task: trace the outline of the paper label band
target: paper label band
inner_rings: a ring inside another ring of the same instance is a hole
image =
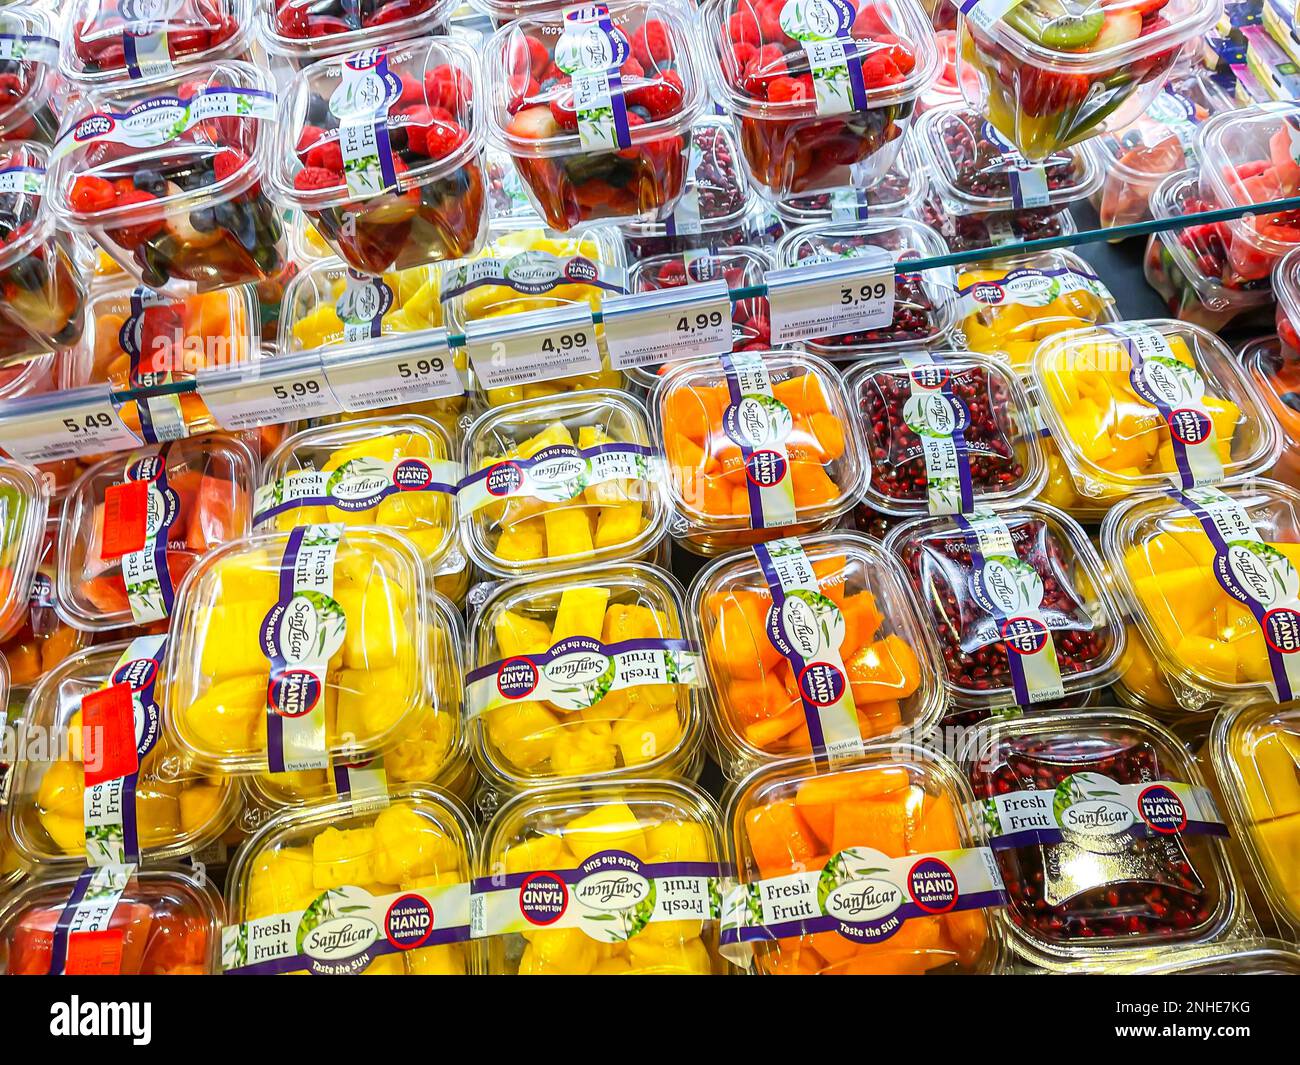
[[[127,864],[89,867],[79,875],[54,929],[50,957],[49,975],[115,975],[120,973],[123,943],[123,930],[110,928],[114,913],[136,871],[135,866]]]
[[[746,488],[752,527],[756,529],[781,527],[795,523],[797,515],[794,500],[793,480],[786,442],[793,429],[793,417],[786,405],[776,398],[766,367],[761,358],[748,352],[721,356],[731,401],[722,416],[722,428],[729,439],[740,449],[746,474]]]
[[[856,7],[845,0],[786,0],[778,15],[781,30],[803,48],[811,73],[817,114],[833,115],[866,110],[867,96],[858,42],[852,37],[851,30],[856,14]]]
[[[458,463],[419,457],[409,457],[387,460],[364,456],[348,460],[333,471],[299,470],[258,488],[254,498],[254,526],[262,524],[288,512],[305,507],[329,506],[348,513],[361,513],[374,510],[389,496],[410,492],[455,493],[461,468]]]
[[[626,35],[612,24],[608,7],[603,3],[570,6],[563,10],[565,28],[555,47],[554,54],[555,66],[571,76],[572,99],[581,145],[587,151],[628,148],[632,144],[620,69],[631,55],[631,45]]]
[[[456,489],[462,515],[472,514],[505,499],[527,497],[550,503],[562,503],[575,499],[591,486],[622,480],[647,484],[656,479],[652,447],[627,443],[604,443],[585,448],[562,443],[544,448],[528,459],[505,459],[465,476]]]
[[[903,353],[901,358],[908,372],[910,395],[903,407],[902,416],[906,425],[918,438],[926,470],[928,512],[933,515],[968,513],[974,509],[974,493],[969,449],[964,432],[971,422],[969,407],[954,393],[951,370],[944,365],[941,356],[920,351]]]
[[[345,56],[340,61],[341,79],[328,100],[329,111],[338,119],[338,134],[346,186],[350,195],[367,200],[399,186],[388,130],[389,108],[401,98],[402,82],[387,66],[387,48],[365,49]]]

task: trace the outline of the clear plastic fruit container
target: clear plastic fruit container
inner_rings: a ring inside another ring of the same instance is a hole
[[[141,284],[176,295],[277,278],[286,262],[287,244],[282,212],[270,201],[262,181],[270,170],[275,137],[275,98],[269,73],[234,60],[198,67],[169,81],[107,93],[89,92],[66,115],[62,134],[51,153],[50,194],[61,227],[92,237],[131,276]]]
[[[269,181],[278,200],[301,210],[336,254],[354,269],[371,275],[469,256],[478,251],[486,235],[488,210],[482,161],[483,120],[473,101],[476,83],[482,93],[477,55],[467,43],[449,38],[404,41],[316,62],[299,72],[282,95],[277,118],[278,139]]]
[[[335,800],[281,813],[266,822],[240,852],[227,878],[227,922],[222,934],[221,967],[225,974],[402,975],[478,975],[481,971],[482,947],[470,941],[471,882],[477,859],[476,833],[466,810],[455,798],[431,788],[411,788],[394,793],[385,806],[358,800]]]
[[[1177,493],[1132,497],[1113,508],[1102,528],[1102,546],[1107,557],[1117,560],[1111,571],[1130,603],[1148,646],[1182,706],[1198,711],[1211,702],[1237,701],[1269,691],[1285,701],[1290,688],[1295,645],[1286,631],[1292,618],[1300,550],[1300,493],[1278,482],[1257,478],[1238,483]]]
[[[373,527],[304,526],[287,533],[255,534],[208,552],[182,587],[175,606],[175,638],[169,643],[167,665],[170,682],[164,708],[166,726],[182,751],[199,765],[244,775],[263,771],[290,772],[370,759],[389,750],[414,727],[430,696],[431,672],[429,641],[413,638],[429,626],[429,579],[421,557],[406,537]]]
[[[250,529],[257,463],[254,454],[241,439],[223,434],[207,435],[106,458],[83,473],[68,493],[63,518],[71,534],[60,539],[56,596],[60,612],[79,628],[95,632],[144,625],[164,626],[172,613],[183,577],[209,550],[245,535]]]
[[[1270,280],[1276,303],[1275,322],[1277,335],[1285,349],[1284,354],[1293,357],[1300,357],[1300,247],[1281,258],[1275,267]]]
[[[605,293],[621,294],[627,290],[623,256],[617,230],[606,226],[587,229],[571,234],[559,234],[543,228],[491,231],[488,242],[476,257],[445,268],[441,276],[441,294],[448,330],[463,334],[471,324],[507,315],[585,304],[598,311]],[[609,369],[607,355],[601,350],[602,369],[589,373],[540,379],[534,373],[522,382],[477,388],[474,398],[487,408],[529,399],[597,389],[622,388],[623,374]],[[603,328],[599,325],[594,327],[598,346],[603,348]]]
[[[1173,316],[1218,333],[1229,327],[1245,329],[1268,326],[1275,303],[1268,276],[1245,278],[1231,264],[1226,253],[1230,236],[1225,222],[1190,225],[1150,234],[1143,263],[1144,277],[1164,300]],[[1215,208],[1217,204],[1200,199],[1195,172],[1185,171],[1168,177],[1158,185],[1151,197],[1152,212],[1157,219],[1168,219]]]
[[[42,866],[142,859],[149,864],[189,856],[218,841],[233,822],[242,800],[234,778],[203,775],[186,766],[168,737],[161,733],[160,699],[165,681],[158,671],[164,637],[146,637],[139,640],[88,647],[63,661],[34,685],[24,716],[24,729],[47,738],[46,759],[20,761],[14,768],[7,813],[14,844],[27,861]],[[124,693],[126,734],[137,757],[126,801],[134,802],[130,811],[119,808],[114,815],[112,793],[103,777],[116,731],[111,713],[94,705],[110,688]],[[85,739],[88,730],[96,734],[90,742]]]
[[[463,541],[470,558],[487,573],[505,577],[649,558],[667,533],[668,509],[657,483],[660,454],[652,441],[648,414],[637,400],[621,392],[597,391],[563,398],[521,401],[485,412],[467,429],[463,453],[466,473],[458,498]]]
[[[1208,946],[1183,948],[1159,952],[1159,957],[1121,970],[1124,974],[1143,975],[1187,975],[1191,976],[1264,975],[1289,976],[1300,975],[1300,954],[1293,945],[1279,939],[1253,938],[1236,939]]]
[[[1249,342],[1240,349],[1238,357],[1257,394],[1268,407],[1280,428],[1281,450],[1276,463],[1265,475],[1295,488],[1300,488],[1300,352],[1290,349],[1278,337],[1263,337]]]
[[[1114,297],[1090,265],[1072,251],[1062,249],[1013,256],[960,268],[957,283],[958,330],[970,350],[994,357],[1022,375],[1030,373],[1036,348],[1046,338],[1060,332],[1118,321]]]
[[[10,360],[77,344],[82,334],[86,287],[75,260],[73,243],[68,234],[59,232],[51,200],[47,199],[47,149],[36,143],[0,143],[0,295],[0,353]]]
[[[512,228],[540,228],[543,224],[541,217],[533,206],[509,156],[497,149],[488,149],[484,154],[484,168],[487,181],[487,191],[489,220],[494,229],[501,231]]]
[[[980,725],[964,767],[976,796],[974,816],[983,818],[1009,895],[1003,923],[1012,948],[1022,959],[1053,971],[1147,959],[1174,946],[1208,943],[1230,936],[1242,927],[1243,897],[1225,850],[1227,832],[1201,771],[1176,737],[1163,726],[1137,712],[1108,708]]]
[[[314,805],[323,801],[347,799],[380,803],[405,788],[432,786],[467,799],[477,779],[470,758],[468,732],[462,717],[465,629],[459,608],[441,594],[430,595],[429,623],[426,632],[432,677],[429,699],[396,745],[377,758],[358,761],[340,759],[326,768],[280,773],[264,772],[246,778],[247,791],[253,801],[273,811]]]
[[[1164,319],[1149,319],[1058,333],[1040,344],[1032,368],[1041,414],[1081,494],[1108,503],[1136,490],[1213,483],[1270,469],[1280,448],[1278,427],[1265,407],[1260,403],[1232,352],[1212,333],[1193,324]]]
[[[89,635],[68,624],[57,612],[53,585],[57,578],[57,544],[63,529],[60,513],[47,518],[43,537],[25,605],[20,604],[14,621],[9,627],[8,634],[0,639],[0,654],[7,663],[10,683],[16,687],[27,687],[67,658],[89,643]]]
[[[162,80],[200,64],[248,57],[253,27],[253,0],[70,0],[64,6],[65,27],[60,60],[61,73],[80,91]]]
[[[908,744],[873,749],[855,763],[831,769],[810,759],[794,759],[756,770],[731,795],[724,823],[728,859],[735,871],[738,889],[724,900],[724,942],[745,949],[750,970],[767,975],[922,975],[928,973],[992,974],[1001,970],[1004,935],[995,916],[1004,898],[991,855],[962,814],[971,800],[970,788],[949,760]],[[777,899],[801,904],[783,907]]]
[[[1300,139],[1300,104],[1274,102],[1226,111],[1206,121],[1198,140],[1201,198],[1216,207],[1268,203],[1300,194],[1300,165],[1293,157]],[[1268,277],[1277,261],[1300,242],[1300,212],[1266,210],[1225,222],[1226,260],[1246,280]]]
[[[453,0],[368,0],[364,3],[320,5],[319,0],[256,0],[259,40],[271,55],[288,57],[300,67],[313,61],[399,40],[434,35],[442,31],[456,5]]]
[[[965,351],[936,351],[868,356],[847,376],[846,387],[860,415],[871,472],[863,495],[864,503],[881,513],[898,516],[932,513],[966,513],[975,508],[1005,508],[1035,497],[1044,483],[1046,468],[1035,411],[1015,372],[989,357]]]
[[[779,541],[719,558],[696,576],[689,593],[688,611],[699,645],[705,652],[710,682],[711,738],[726,775],[736,781],[758,765],[791,756],[812,754],[852,759],[871,741],[929,728],[941,716],[946,698],[937,680],[939,664],[936,643],[923,626],[901,567],[874,539],[838,530]]]
[[[35,471],[27,466],[0,460],[0,640],[7,639],[23,622],[27,614],[28,598],[41,552],[49,503],[48,495]]]
[[[917,216],[922,223],[941,237],[951,252],[958,252],[1022,244],[1028,241],[1074,235],[1077,231],[1073,217],[1066,209],[1046,208],[1027,208],[1009,211],[978,211],[966,213],[960,205],[947,200],[931,188],[918,205]]]
[[[1216,721],[1212,732],[1211,757],[1232,820],[1235,837],[1242,842],[1249,864],[1265,894],[1269,906],[1293,934],[1300,926],[1300,723],[1300,712],[1293,701],[1280,706],[1267,702],[1252,702],[1226,709]]]
[[[493,145],[507,152],[545,223],[560,231],[603,219],[654,221],[668,217],[685,190],[690,152],[690,128],[705,104],[706,91],[691,43],[692,25],[683,8],[656,0],[631,0],[528,15],[500,29],[485,46],[485,75],[492,92],[488,104],[488,135]]]
[[[722,279],[731,291],[763,284],[767,271],[775,265],[769,251],[754,246],[739,244],[716,250],[673,252],[635,259],[630,265],[627,281],[629,292],[648,292]],[[770,306],[766,296],[752,296],[732,302],[732,350],[737,352],[766,350],[771,347]],[[660,376],[672,363],[657,366],[631,367],[626,371],[629,380],[647,390],[652,388]]]
[[[1175,69],[1166,85],[1153,97],[1145,112],[1124,128],[1101,135],[1094,140],[1104,165],[1105,180],[1093,199],[1102,227],[1130,225],[1152,217],[1151,198],[1157,187],[1169,175],[1197,165],[1196,141],[1200,126],[1213,115],[1234,106],[1205,68],[1190,66],[1186,69]]]
[[[981,113],[960,101],[931,109],[917,122],[916,137],[923,164],[936,191],[968,212],[1017,210],[1027,208],[1064,207],[1090,196],[1100,186],[1103,176],[1101,165],[1088,143],[1060,148],[1039,161],[1029,162]]]
[[[825,192],[854,184],[855,167],[862,187],[875,185],[893,163],[918,97],[934,76],[939,60],[925,16],[913,0],[847,6],[787,2],[764,13],[746,0],[709,0],[700,13],[714,97],[737,126],[751,176],[769,198]]]
[[[0,818],[0,891],[7,893],[30,873],[30,867],[24,862],[9,836],[7,822]]]
[[[843,335],[806,339],[808,350],[827,357],[855,357],[862,354],[939,344],[955,323],[952,268],[941,267],[913,274],[901,272],[895,274],[894,318],[890,326]],[[911,218],[886,218],[812,225],[789,231],[780,240],[775,251],[778,265],[785,268],[867,254],[866,249],[885,249],[896,262],[946,255],[949,250],[940,235]]]
[[[960,63],[975,70],[989,120],[1031,160],[1041,160],[1059,149],[1116,128],[1122,128],[1143,112],[1164,84],[1183,46],[1206,31],[1218,16],[1218,6],[1191,0],[1088,0],[1076,5],[1057,0],[1026,0],[997,17],[1001,5],[989,3],[983,13],[976,4],[970,4],[958,22]]]
[[[821,193],[785,197],[777,200],[773,205],[782,222],[792,228],[816,223],[862,221],[869,217],[911,215],[928,187],[928,179],[916,148],[915,134],[910,129],[904,136],[897,156],[879,181],[869,186],[854,184]]]
[[[210,975],[218,972],[223,911],[221,899],[210,878],[180,863],[152,867],[108,866],[76,873],[53,870],[26,878],[7,898],[0,912],[0,972],[9,975],[151,976]],[[70,926],[78,929],[64,935],[60,929]]]
[[[310,266],[321,260],[335,257],[333,250],[326,242],[312,222],[300,211],[294,211],[289,226],[289,244],[291,261],[303,268]]]
[[[722,975],[729,970],[718,949],[720,880],[723,871],[718,812],[711,798],[686,782],[634,780],[542,789],[518,795],[502,806],[487,826],[475,902],[483,908],[480,934],[485,935],[490,975]]]
[[[669,532],[683,547],[707,555],[776,538],[813,532],[833,526],[856,502],[869,475],[864,448],[843,382],[833,367],[815,355],[776,350],[691,359],[672,365],[656,385],[649,401],[657,439],[663,442],[667,468],[663,487],[674,511]]]
[[[555,781],[616,776],[688,776],[696,772],[702,725],[698,691],[704,680],[698,652],[687,631],[681,589],[671,577],[648,564],[606,564],[593,574],[579,570],[505,582],[490,591],[471,629],[465,706],[475,758],[485,778],[509,791]]]
[[[0,141],[33,141],[48,148],[55,142],[67,88],[58,71],[59,41],[50,15],[34,7],[14,5],[0,10],[0,55],[6,62],[6,67],[0,75]]]
[[[1081,527],[1064,513],[1035,501],[1001,513],[919,518],[889,532],[884,545],[900,559],[938,637],[943,663],[943,682],[956,706],[1028,707],[1105,687],[1115,678],[1125,643],[1124,619],[1108,588],[1101,560]]]

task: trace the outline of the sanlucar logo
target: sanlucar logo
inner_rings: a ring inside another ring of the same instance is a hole
[[[976,601],[986,613],[1009,617],[1017,616],[1028,611],[1035,611],[1041,605],[1044,593],[1042,579],[1033,567],[1017,558],[1006,556],[990,556],[985,558],[984,564],[971,578],[971,592]]]
[[[645,875],[640,861],[632,855],[622,852],[611,851],[595,856],[584,863],[582,870],[584,874],[573,889],[574,897],[586,907],[605,912],[620,912],[644,902],[651,895],[652,883]]]
[[[1300,575],[1287,557],[1272,546],[1257,541],[1232,541],[1227,546],[1226,558],[1216,559],[1216,567],[1226,569],[1226,575],[1233,584],[1252,601],[1266,608],[1294,603],[1300,593]]]
[[[723,428],[727,436],[742,447],[759,448],[784,441],[789,435],[793,427],[793,420],[788,407],[773,397],[762,395],[745,395],[736,403],[729,405],[723,415]]]
[[[1088,773],[1076,773],[1067,777],[1056,787],[1053,799],[1053,814],[1062,829],[1082,836],[1095,838],[1116,836],[1128,830],[1135,822],[1135,815],[1125,802],[1117,782],[1100,774]]]
[[[349,959],[362,953],[379,940],[381,932],[377,924],[365,917],[353,915],[329,918],[308,931],[303,937],[302,944],[303,952],[313,960],[327,962]]]
[[[851,880],[834,888],[827,894],[824,904],[824,911],[830,916],[848,923],[863,923],[881,920],[891,915],[899,909],[905,900],[902,891],[894,884],[881,878],[868,878]]]

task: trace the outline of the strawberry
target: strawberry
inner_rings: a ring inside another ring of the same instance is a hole
[[[284,5],[275,13],[275,28],[277,33],[283,37],[293,39],[305,39],[309,36],[308,15],[306,9],[293,5]]]
[[[444,64],[433,68],[425,74],[425,91],[427,102],[431,105],[443,107],[452,113],[461,114],[473,98],[472,85],[467,75],[458,68]]]
[[[761,43],[774,43],[779,45],[794,46],[795,42],[785,32],[780,23],[780,13],[784,4],[769,4],[760,7],[758,13],[761,36]]]
[[[573,95],[571,90],[564,89],[551,96],[548,105],[557,125],[561,130],[572,131],[577,130],[578,126],[577,116],[573,106]]]
[[[465,142],[467,135],[465,130],[458,125],[439,121],[427,130],[423,154],[435,159],[445,158],[458,149]]]
[[[164,229],[164,220],[159,218],[145,220],[131,225],[118,227],[108,231],[115,242],[129,250],[133,250]],[[139,190],[134,189],[117,195],[117,207],[128,208],[139,205],[156,202],[157,198],[149,193]]]
[[[798,77],[781,76],[773,80],[768,87],[767,98],[769,102],[783,102],[802,103],[811,102],[814,98],[814,89],[812,83],[811,75],[805,74]]]
[[[117,195],[113,185],[108,180],[94,176],[85,175],[77,177],[69,194],[69,201],[74,211],[85,214],[109,209],[115,205]]]
[[[334,189],[339,185],[341,180],[337,174],[329,170],[309,166],[298,172],[294,180],[294,186],[298,191],[309,192]]]
[[[343,159],[340,145],[335,131],[331,131],[306,151],[305,161],[308,166],[332,170],[341,173],[343,169]]]
[[[684,95],[684,89],[680,77],[675,70],[668,70],[657,80],[638,86],[627,93],[626,99],[629,104],[643,106],[649,111],[652,119],[656,120],[667,117],[678,112],[681,108]]]
[[[525,36],[524,38],[529,55],[530,68],[534,76],[539,76],[551,64],[551,56],[545,44],[535,37]]]
[[[733,44],[750,44],[759,47],[763,42],[763,36],[757,15],[752,8],[745,7],[738,11],[728,19],[726,28],[728,37]]]
[[[324,137],[325,131],[319,127],[308,125],[304,125],[301,130],[296,149],[299,157],[305,159],[305,152]]]
[[[733,46],[731,54],[734,64],[734,69],[738,72],[743,72],[750,60],[759,55],[759,47],[751,44],[738,44]]]
[[[632,52],[646,70],[650,70],[672,60],[674,54],[671,38],[667,27],[661,20],[652,18],[646,20],[640,28],[632,35],[631,42]]]

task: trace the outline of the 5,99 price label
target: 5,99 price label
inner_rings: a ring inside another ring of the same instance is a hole
[[[89,389],[64,392],[55,397],[38,397],[33,401],[14,401],[0,405],[0,446],[14,459],[30,463],[50,462],[99,452],[125,450],[139,447],[143,440],[124,425],[106,390]]]
[[[731,350],[733,341],[730,295],[725,280],[718,279],[650,292],[606,297],[602,304],[602,320],[612,366],[616,369],[663,364],[700,355],[720,354]]]
[[[586,304],[506,316],[498,319],[468,324],[465,345],[469,360],[481,386],[485,388],[500,388],[576,375],[598,373],[602,367],[595,326]]]
[[[344,351],[326,356],[324,362],[325,375],[336,398],[345,411],[352,412],[410,403],[430,401],[464,394],[464,385],[445,342],[445,333],[434,336],[422,335],[418,347],[410,346],[405,350],[399,346],[360,356]]]
[[[225,429],[233,431],[338,413],[341,408],[330,387],[318,359],[314,357],[286,356],[261,365],[202,371],[198,374],[197,389],[215,420]]]
[[[867,247],[852,257],[802,262],[797,266],[769,272],[766,277],[771,308],[772,343],[778,343],[843,334],[889,326],[893,321],[895,292],[893,259],[885,249]]]

